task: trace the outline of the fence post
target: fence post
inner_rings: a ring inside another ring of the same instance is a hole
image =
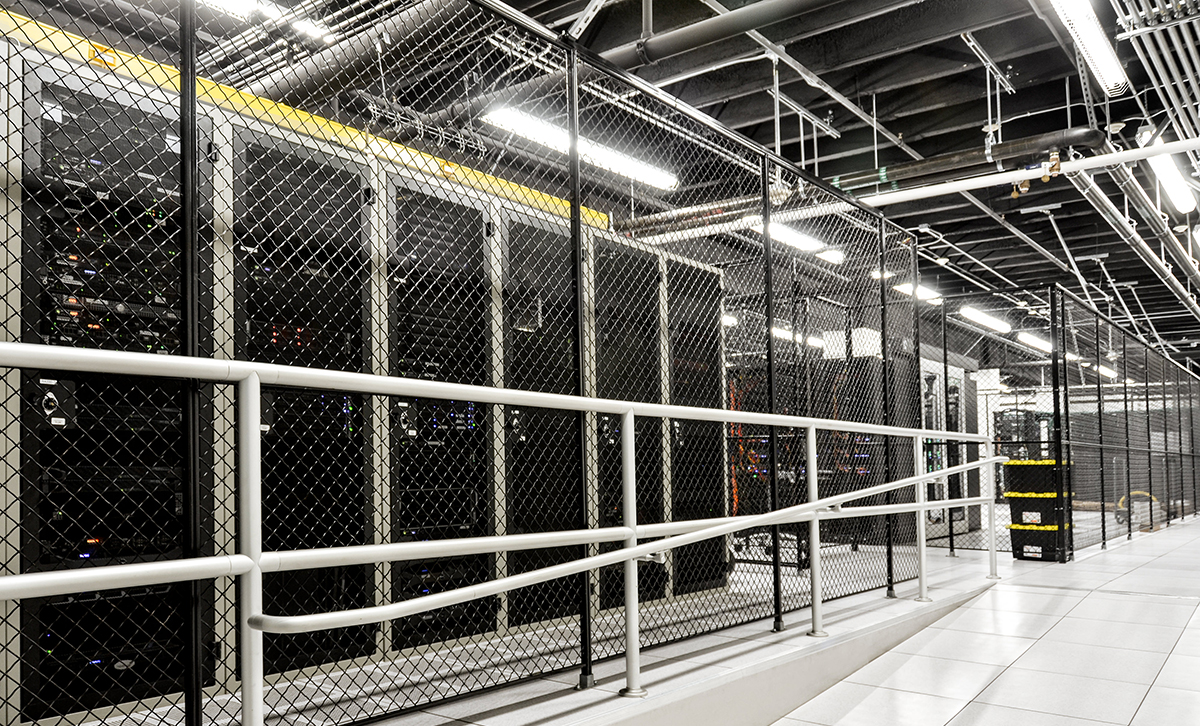
[[[769,158],[764,155],[761,169],[762,173],[763,240],[764,277],[767,326],[766,334],[768,410],[773,414],[777,413],[776,347],[772,330],[775,324],[775,302],[774,291],[773,246],[770,232],[771,208],[770,194],[771,164]],[[770,529],[772,548],[772,578],[773,630],[780,633],[784,630],[782,611],[782,597],[781,526],[775,523]],[[778,470],[778,448],[777,427],[773,425],[768,428],[768,462],[770,507],[772,511],[779,509]],[[795,329],[790,333],[795,342]]]
[[[879,274],[880,320],[883,380],[882,382],[884,425],[895,425],[892,398],[893,393],[891,384],[892,370],[889,340],[889,309],[887,303],[887,267],[886,220],[881,214],[878,220],[879,253],[878,266]],[[895,515],[889,513],[885,518],[886,590],[885,598],[896,598],[895,588],[894,553],[894,523]],[[885,477],[890,480],[893,475],[892,448],[892,436],[883,437],[884,445],[884,461]],[[895,494],[894,490],[889,490],[885,496],[885,503],[889,505],[894,504]]]
[[[944,303],[940,308],[941,335],[943,382],[943,409],[944,419],[942,428],[948,431],[951,412],[948,354],[947,307]],[[954,533],[953,508],[948,505],[944,510],[948,536],[948,550],[947,557],[956,557]],[[946,439],[941,447],[945,457],[943,466],[952,466],[957,463],[959,450],[957,444],[952,444],[950,439]],[[946,499],[954,498],[954,494],[951,484],[952,480],[962,480],[956,476],[950,476],[945,479],[946,488],[945,495]],[[952,447],[955,455],[952,456]]]
[[[587,376],[585,372],[586,340],[584,321],[586,305],[584,273],[584,247],[581,212],[581,164],[579,146],[579,96],[578,55],[572,47],[567,53],[567,93],[569,148],[568,152],[570,209],[570,226],[573,254],[573,277],[575,284],[575,316],[577,383],[578,394],[583,396],[592,395],[587,389]],[[595,686],[592,664],[591,598],[592,594],[591,574],[586,571],[579,574],[579,601],[581,670],[578,685],[579,690]],[[580,494],[584,502],[588,502],[588,459],[589,455],[588,438],[589,416],[583,411],[577,413],[580,433],[580,482],[583,490]],[[580,523],[583,528],[589,528],[590,522],[585,503],[584,521]]]
[[[808,635],[815,637],[826,637],[827,633],[823,630],[822,577],[821,567],[819,517],[815,511],[810,522],[809,553],[812,625]],[[806,474],[808,490],[808,502],[820,500],[818,482],[817,430],[811,426],[806,431]]]
[[[1062,350],[1059,297],[1058,288],[1051,286],[1049,292],[1051,346],[1051,384],[1053,399],[1053,437],[1055,465],[1054,470],[1057,499],[1056,516],[1056,532],[1057,562],[1067,562],[1066,516],[1065,508],[1071,504],[1066,501],[1065,480],[1065,463],[1063,459],[1063,410],[1064,385],[1059,364],[1062,359]]]
[[[926,564],[926,510],[920,508],[916,513],[916,524],[918,559],[918,602],[932,602],[928,595]],[[918,435],[913,437],[914,474],[918,476],[925,473],[923,437]],[[921,481],[915,485],[915,499],[917,504],[924,504],[927,500],[927,483]]]
[[[249,617],[262,613],[263,598],[261,561],[262,549],[261,434],[261,396],[259,376],[252,372],[238,386],[239,489],[238,510],[240,551],[254,562],[252,569],[239,578],[240,589],[239,632],[242,726],[262,726],[264,719],[264,678],[263,633],[249,625]]]
[[[1124,463],[1126,490],[1125,498],[1127,510],[1127,539],[1132,539],[1132,519],[1133,507],[1132,500],[1131,463],[1133,454],[1130,439],[1130,429],[1129,382],[1128,345],[1128,334],[1122,334],[1122,345],[1123,396],[1125,447],[1125,459]]]
[[[639,590],[638,560],[631,559],[624,562],[624,595],[626,642],[626,687],[620,690],[620,695],[633,698],[645,697],[648,693],[641,685],[640,665]],[[637,522],[635,416],[632,410],[623,414],[621,426],[622,472],[623,524],[634,532],[625,541],[625,548],[633,548],[639,544],[636,532]]]
[[[1097,403],[1097,435],[1099,443],[1099,475],[1101,510],[1101,550],[1107,549],[1107,500],[1105,490],[1106,479],[1105,470],[1106,452],[1104,430],[1105,402],[1104,385],[1098,368],[1103,364],[1100,346],[1100,316],[1093,313],[1094,323],[1095,354]]]

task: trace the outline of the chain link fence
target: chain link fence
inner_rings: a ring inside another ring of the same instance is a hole
[[[1070,461],[1075,546],[1194,512],[1196,481],[1190,442],[1197,382],[1107,321],[1080,312],[1068,350],[1122,373],[1099,386],[1079,370],[1052,381],[1047,349],[990,334],[921,294],[915,237],[629,76],[579,58],[571,46],[480,3],[235,3],[213,0],[193,7],[17,3],[1,13],[5,156],[3,316],[7,341],[277,364],[563,394],[994,434],[1001,451],[1017,459]],[[624,526],[619,419],[614,416],[477,403],[265,386],[262,399],[263,548],[268,552]],[[231,386],[39,370],[7,370],[4,381],[3,571],[12,574],[238,553],[238,398]],[[265,638],[268,714],[300,724],[348,724],[567,669],[588,683],[593,662],[623,653],[624,577],[617,565],[381,624]],[[237,644],[241,598],[234,578],[2,603],[0,701],[6,723],[236,723],[240,717]],[[918,457],[909,439],[822,432],[815,492],[809,488],[802,430],[639,417],[636,426],[639,525],[753,515],[982,456],[978,446],[929,440]],[[643,646],[653,646],[796,610],[811,604],[808,524],[757,529],[684,547],[639,566]],[[288,616],[356,609],[442,592],[611,550],[606,544],[268,573],[263,611]],[[987,523],[972,509],[821,522],[825,601],[916,577],[916,516],[926,516],[932,545],[976,547]],[[1055,339],[1045,296],[1024,292],[970,303],[1043,342]],[[935,499],[979,494],[974,474],[929,488]],[[1068,440],[1055,439],[1054,407],[1071,420]],[[1094,496],[1084,463],[1105,475]],[[909,501],[907,491],[864,504]]]

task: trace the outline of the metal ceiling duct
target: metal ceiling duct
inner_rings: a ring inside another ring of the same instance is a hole
[[[1066,172],[1066,176],[1071,183],[1142,260],[1159,279],[1179,300],[1192,315],[1200,321],[1200,304],[1166,264],[1137,232],[1129,221],[1087,173],[1082,171]]]
[[[392,40],[384,46],[392,52],[411,51],[418,42],[429,42],[444,33],[444,27],[451,24],[455,17],[470,10],[471,4],[466,0],[422,0],[385,18],[362,32],[346,37],[323,49],[255,81],[245,90],[254,95],[277,101],[302,100],[314,96],[318,89],[351,86],[370,64],[377,62],[376,42],[388,38]]]
[[[996,144],[989,149],[979,148],[935,156],[919,160],[833,178],[829,180],[832,185],[846,191],[878,185],[885,187],[895,187],[897,182],[904,180],[913,180],[950,171],[961,172],[974,167],[1024,157],[1038,156],[1065,150],[1072,147],[1094,149],[1100,147],[1105,141],[1105,136],[1101,131],[1087,127],[1077,127]]]

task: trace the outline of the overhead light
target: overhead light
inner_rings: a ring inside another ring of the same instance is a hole
[[[939,292],[923,286],[919,284],[916,288],[916,297],[920,300],[936,305],[941,304],[941,296]],[[904,283],[893,286],[893,289],[907,295],[913,295],[913,285],[910,283]]]
[[[825,246],[823,242],[782,224],[772,223],[770,227],[770,237],[775,241],[793,247],[802,251],[814,251],[821,250]],[[750,228],[761,235],[765,226],[760,222],[751,226]]]
[[[1054,211],[1059,209],[1062,207],[1062,203],[1051,203],[1036,206],[1022,207],[1018,212],[1023,215],[1035,213],[1040,213]]]
[[[893,278],[897,273],[889,271],[880,271],[879,268],[871,271],[871,278],[877,280]],[[1200,225],[1198,225],[1196,230],[1200,230]]]
[[[1196,201],[1191,189],[1185,180],[1172,155],[1161,154],[1148,159],[1155,176],[1173,207],[1181,214],[1188,214],[1196,210]],[[1137,136],[1140,145],[1144,146],[1154,134],[1154,127],[1144,126],[1139,129]],[[1165,144],[1160,136],[1154,140],[1152,146],[1156,147]]]
[[[780,338],[786,340],[794,341],[795,338],[791,331],[778,327],[772,327],[771,332],[774,337]]]
[[[822,338],[814,337],[807,337],[807,344],[812,347],[817,348],[825,348],[825,343]]]
[[[1096,368],[1096,372],[1108,378],[1113,379],[1117,378],[1118,374],[1112,369],[1102,365],[1098,365]]]
[[[949,258],[941,257],[934,260],[935,264],[943,267],[949,264],[950,261]]]
[[[1024,332],[1018,332],[1017,337],[1018,341],[1028,346],[1047,353],[1052,352],[1052,347],[1049,342],[1031,334]]]
[[[271,20],[278,20],[284,16],[286,9],[269,0],[200,0],[204,5],[229,16],[244,21],[249,21],[258,16]],[[291,23],[292,29],[301,35],[320,40],[328,44],[335,42],[336,36],[325,26],[306,18],[300,18]]]
[[[1012,329],[1010,325],[1006,322],[983,312],[971,306],[964,306],[959,310],[959,314],[972,321],[990,328],[1004,334],[1010,333]]]
[[[1132,384],[1136,384],[1135,380],[1131,378],[1124,379],[1124,383],[1128,385]]]
[[[1108,97],[1116,97],[1124,93],[1128,87],[1129,82],[1124,70],[1095,13],[1090,0],[1051,0],[1051,4],[1074,40],[1077,48]]]
[[[1028,302],[1024,300],[1018,300],[1017,305],[1017,306],[1022,307],[1026,307],[1028,306]]]
[[[723,314],[721,320],[723,326],[729,327],[733,327],[739,325],[739,321],[737,317],[727,314]]]
[[[845,254],[842,250],[834,249],[829,249],[817,253],[815,256],[832,264],[839,265],[843,263],[845,258]]]
[[[661,190],[672,190],[678,187],[678,177],[671,173],[641,161],[623,153],[580,136],[578,140],[578,149],[581,160],[591,165]],[[493,110],[483,115],[482,121],[502,130],[509,132],[545,147],[564,154],[570,152],[570,136],[567,130],[517,109],[505,107]]]

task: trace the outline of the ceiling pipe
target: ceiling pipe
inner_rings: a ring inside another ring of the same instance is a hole
[[[605,52],[600,55],[610,62],[627,70],[645,65],[789,19],[801,14],[833,4],[839,0],[761,0],[748,5],[687,26],[659,34]]]
[[[1146,191],[1136,180],[1130,168],[1121,164],[1106,167],[1106,171],[1144,219],[1153,233],[1160,241],[1195,288],[1200,289],[1200,271],[1195,260],[1176,236],[1168,223]],[[1106,140],[1101,149],[1106,154],[1113,154],[1117,151],[1110,141]]]
[[[868,171],[854,173],[829,179],[832,185],[845,191],[877,185],[888,185],[898,190],[897,182],[928,176],[951,170],[960,171],[974,167],[1022,157],[1038,156],[1074,147],[1096,149],[1106,141],[1102,131],[1088,127],[1077,127],[1033,136],[993,145],[991,149],[979,148],[945,154]]]
[[[302,101],[313,96],[318,89],[352,85],[370,63],[378,62],[376,43],[389,37],[394,41],[383,45],[393,52],[407,48],[404,39],[438,37],[441,30],[453,24],[456,17],[466,12],[471,6],[468,0],[421,0],[415,4],[391,15],[361,32],[341,39],[316,53],[300,58],[295,62],[251,83],[245,90],[254,95],[276,101]]]
[[[1200,306],[1195,298],[1179,280],[1165,263],[1136,231],[1130,222],[1099,187],[1092,178],[1081,170],[1066,171],[1066,177],[1072,184],[1133,250],[1167,288],[1171,290],[1187,310],[1200,321]]]
[[[977,177],[893,192],[888,192],[860,197],[859,202],[874,208],[926,199],[996,186],[1010,185],[1047,176],[1052,172],[1050,163],[1045,162],[1035,167]],[[1084,171],[1148,159],[1156,156],[1177,154],[1200,150],[1200,137],[1155,146],[1138,148],[1062,162],[1059,171],[1065,173]]]

